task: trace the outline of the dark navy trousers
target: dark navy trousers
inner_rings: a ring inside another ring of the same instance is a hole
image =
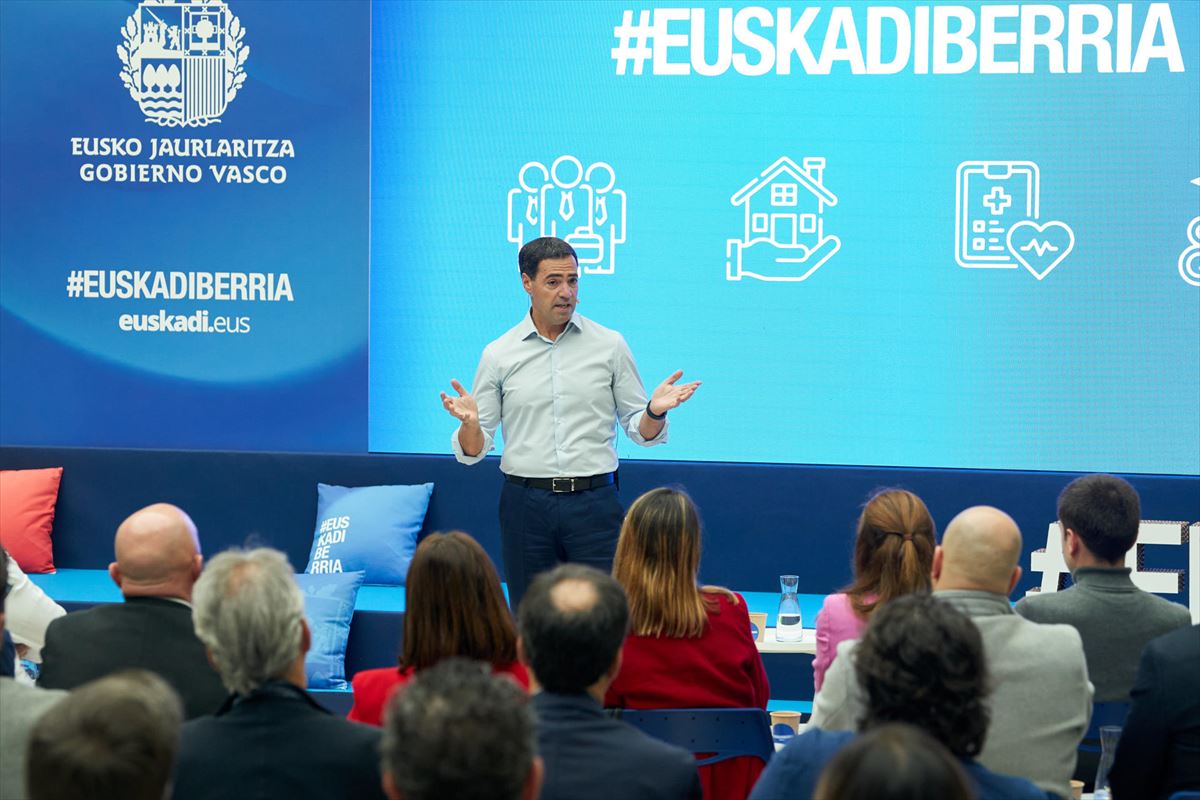
[[[516,610],[532,578],[562,562],[582,563],[609,574],[624,513],[615,484],[575,493],[558,493],[505,481],[500,498],[499,515],[505,578],[507,582],[511,607]]]

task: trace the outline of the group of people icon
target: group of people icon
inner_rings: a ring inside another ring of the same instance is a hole
[[[570,243],[577,253],[579,265],[586,274],[613,274],[615,270],[615,248],[626,241],[626,193],[615,187],[616,180],[613,168],[605,162],[595,162],[585,168],[577,157],[565,155],[558,158],[548,167],[537,161],[527,162],[518,173],[518,186],[508,192],[508,241],[519,245],[535,237],[558,237]]]

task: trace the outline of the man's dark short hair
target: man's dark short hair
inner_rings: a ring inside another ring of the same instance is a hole
[[[1058,499],[1057,514],[1063,528],[1073,530],[1095,556],[1107,562],[1119,562],[1136,543],[1141,519],[1140,500],[1136,490],[1125,480],[1108,474],[1092,474],[1077,479],[1064,488]]]
[[[555,237],[542,237],[530,241],[523,245],[519,252],[519,268],[521,273],[527,275],[532,279],[537,276],[539,265],[544,260],[572,257],[578,265],[578,258],[576,252],[570,244],[563,240]]]
[[[519,608],[518,627],[526,657],[538,682],[546,691],[556,693],[580,693],[596,682],[614,662],[627,634],[629,621],[628,605],[623,589],[614,578],[593,568],[575,564],[564,564],[535,578],[528,588]],[[595,589],[595,601],[589,608],[561,610],[553,597],[555,588],[565,582],[581,582]]]
[[[437,800],[441,798],[514,800],[519,797],[531,770],[536,752],[536,723],[525,692],[507,675],[493,675],[489,664],[460,658],[448,658],[418,673],[411,683],[392,697],[386,712],[382,749],[383,767],[406,800]]]
[[[125,800],[162,800],[173,771],[183,714],[180,698],[162,678],[144,670],[126,670],[83,685],[50,708],[34,726],[29,740],[26,775],[28,796],[33,800],[75,800],[79,798],[121,798]]]
[[[854,652],[855,675],[866,699],[860,730],[866,731],[888,722],[905,722],[924,730],[960,758],[975,757],[982,750],[990,718],[987,706],[987,667],[980,633],[971,619],[948,603],[928,594],[921,593],[895,598],[875,612]]]

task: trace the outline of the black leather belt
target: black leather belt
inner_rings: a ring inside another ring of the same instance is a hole
[[[616,471],[603,474],[584,477],[529,478],[513,475],[506,475],[506,481],[519,485],[546,490],[556,493],[577,493],[614,484],[616,480]]]

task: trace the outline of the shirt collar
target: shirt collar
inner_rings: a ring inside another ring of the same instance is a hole
[[[532,308],[525,313],[517,328],[520,340],[524,341],[534,336],[540,336],[532,319]],[[571,318],[568,322],[564,330],[564,334],[573,327],[577,330],[583,331],[584,318],[574,311]]]
[[[531,701],[536,708],[548,709],[552,708],[561,709],[573,709],[583,711],[596,716],[604,716],[603,707],[591,696],[585,692],[579,693],[561,693],[547,692],[543,690],[533,695]]]
[[[934,596],[949,603],[971,617],[1002,615],[1009,615],[1015,613],[1008,597],[997,593],[975,590],[944,590],[935,592]]]
[[[287,681],[272,679],[260,685],[245,695],[233,693],[229,695],[214,715],[221,716],[239,706],[273,700],[292,701],[300,701],[321,712],[330,713],[323,707],[306,691]]]
[[[192,604],[183,598],[168,596],[138,595],[123,598],[125,602],[129,602],[154,601],[181,605],[189,609],[192,609]]]

